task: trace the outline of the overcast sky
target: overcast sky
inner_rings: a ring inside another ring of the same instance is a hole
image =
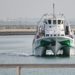
[[[36,18],[40,17],[45,13],[52,13],[52,4],[55,3],[56,14],[57,13],[64,13],[65,16],[70,19],[75,19],[75,0],[0,0],[0,19],[5,19],[9,18],[10,19],[25,18]]]

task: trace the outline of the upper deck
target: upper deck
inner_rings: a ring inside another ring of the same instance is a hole
[[[63,15],[59,15],[53,16],[51,14],[51,16],[47,14],[43,15],[43,16],[39,22],[38,30],[39,34],[42,34],[46,37],[61,36],[70,35],[72,34],[69,23],[67,22],[66,21]]]

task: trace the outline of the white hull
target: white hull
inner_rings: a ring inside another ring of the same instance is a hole
[[[68,56],[72,55],[71,54],[71,52],[74,52],[70,50],[74,47],[74,39],[71,38],[66,36],[62,36],[60,37],[45,37],[37,39],[35,39],[35,41],[33,43],[33,54],[36,56],[42,56],[46,55],[46,50],[51,50],[55,56],[56,55],[57,55],[59,51],[63,51],[63,55]],[[43,41],[42,42],[42,40],[43,40]],[[68,40],[68,41],[67,42],[67,40]]]

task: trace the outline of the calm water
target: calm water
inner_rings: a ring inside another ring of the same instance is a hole
[[[29,63],[34,64],[38,64],[36,63],[40,64],[44,64],[57,63],[71,63],[71,64],[75,63],[75,56],[71,56],[70,58],[66,57],[40,57],[30,56],[32,53],[32,42],[34,35],[17,35],[13,36],[0,36],[0,64],[17,64],[15,63],[20,64],[25,64],[23,63],[28,64],[28,63],[31,64]],[[55,69],[23,69],[22,71],[22,75],[42,75],[40,74],[45,75],[50,75],[51,72],[51,75],[74,75],[75,73],[75,69],[69,69],[71,68],[67,69],[68,68],[62,69],[63,68],[59,69],[53,68]],[[12,70],[8,69],[9,70],[4,69],[0,69],[0,75],[12,75],[16,75],[15,69],[10,69]],[[12,74],[11,73],[12,71]]]

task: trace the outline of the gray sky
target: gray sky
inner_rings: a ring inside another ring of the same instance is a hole
[[[25,18],[36,18],[40,17],[45,13],[52,13],[52,5],[54,1],[55,5],[56,13],[64,13],[67,18],[71,19],[75,19],[75,0],[0,0],[0,19],[5,19],[9,18],[10,19]]]

